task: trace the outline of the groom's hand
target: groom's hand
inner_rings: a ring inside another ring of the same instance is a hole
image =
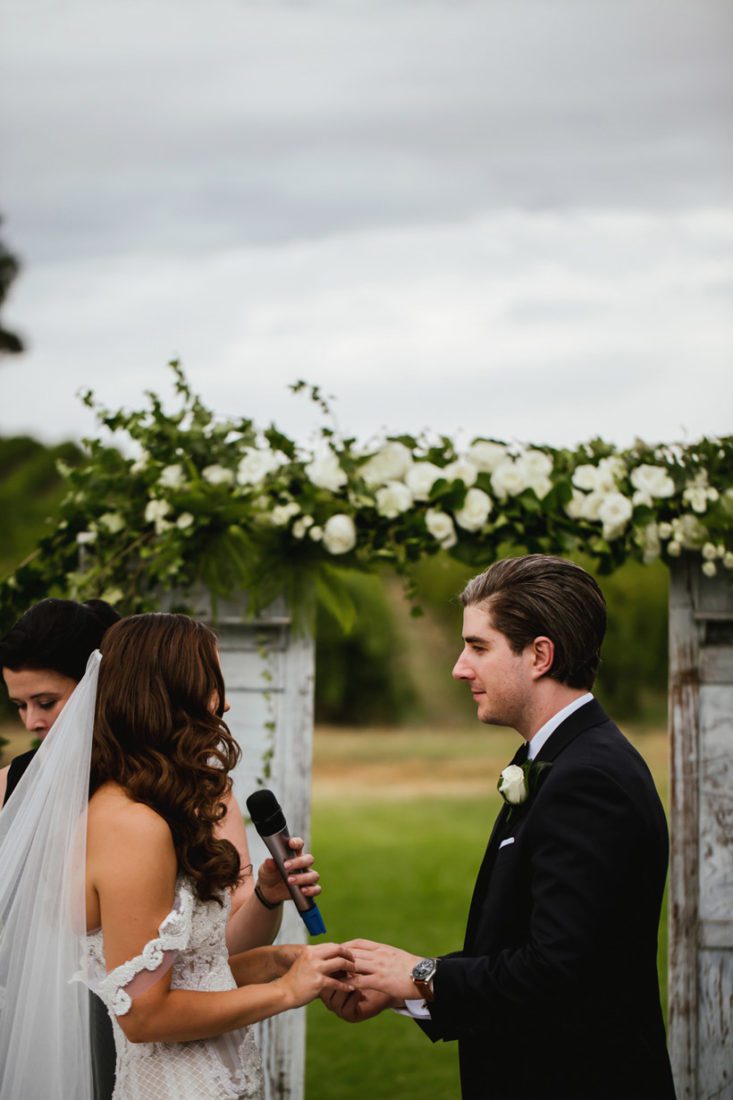
[[[321,993],[321,999],[328,1008],[343,1020],[350,1023],[363,1022],[377,1015],[387,1008],[395,1007],[398,1003],[395,999],[376,990],[363,990],[345,993],[337,989],[325,990]],[[352,984],[350,974],[348,978],[349,984]]]
[[[350,984],[358,991],[376,991],[391,998],[395,1005],[409,999],[420,999],[421,995],[411,979],[411,970],[424,956],[414,955],[397,948],[367,940],[357,939],[342,945],[350,951],[354,959],[354,973],[350,977]]]

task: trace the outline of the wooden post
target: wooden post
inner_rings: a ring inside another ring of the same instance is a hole
[[[213,626],[219,638],[223,673],[231,709],[225,718],[242,751],[242,760],[234,775],[234,794],[244,810],[246,797],[259,787],[271,787],[284,808],[290,830],[295,835],[309,836],[313,724],[314,642],[304,628],[295,630],[285,604],[279,601],[254,621],[247,619],[246,597],[219,601]],[[257,1038],[265,1069],[267,1100],[303,1100],[305,1060],[305,1010],[300,1008],[257,1025]],[[293,906],[287,905],[279,942],[305,942],[304,927]],[[254,869],[269,855],[251,825],[247,832]],[[196,596],[195,617],[212,622],[211,607],[207,597]]]
[[[733,588],[729,574],[708,578],[702,574],[700,556],[689,554],[672,567],[670,581],[670,720],[671,742],[671,828],[672,846],[669,897],[669,1045],[679,1100],[733,1100]]]

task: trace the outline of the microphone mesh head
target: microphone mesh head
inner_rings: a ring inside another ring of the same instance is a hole
[[[269,836],[281,831],[286,828],[286,824],[283,812],[273,792],[268,789],[261,789],[249,796],[246,802],[248,811],[258,833],[262,836]]]

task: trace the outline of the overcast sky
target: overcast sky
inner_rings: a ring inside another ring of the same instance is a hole
[[[52,440],[82,434],[91,424],[74,393],[91,384],[106,404],[137,404],[145,387],[169,390],[165,361],[179,355],[206,401],[222,412],[244,414],[303,433],[315,420],[305,404],[289,396],[286,384],[302,376],[334,393],[341,427],[364,438],[379,430],[433,430],[570,444],[600,434],[621,442],[726,433],[733,428],[733,141],[733,8],[727,0],[389,0],[274,2],[192,0],[6,0],[0,20],[0,201],[6,241],[25,263],[4,315],[28,340],[27,354],[0,362],[0,433],[32,432]]]

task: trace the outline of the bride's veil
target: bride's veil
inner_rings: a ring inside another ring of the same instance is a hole
[[[83,676],[0,815],[0,1100],[92,1100],[92,1085],[89,1030],[89,994],[85,985],[71,980],[82,964],[80,938],[85,930],[85,867],[87,810],[93,725],[100,656],[98,651],[91,655]]]

